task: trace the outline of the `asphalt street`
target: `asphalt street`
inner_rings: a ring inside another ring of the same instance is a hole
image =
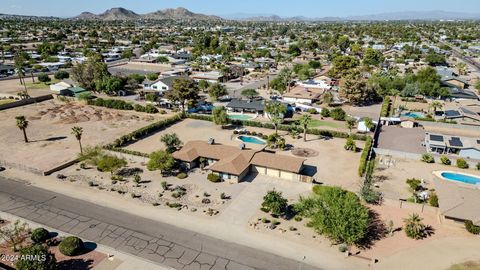
[[[214,270],[221,269],[225,270],[256,269],[288,270],[295,269],[311,270],[318,269],[307,265],[300,265],[300,262],[277,256],[273,254],[217,239],[163,223],[77,199],[69,197],[20,182],[0,177],[0,210],[61,231],[76,235],[88,241],[94,242],[176,269],[209,269]]]

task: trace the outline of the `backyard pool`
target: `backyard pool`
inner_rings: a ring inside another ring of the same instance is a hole
[[[424,114],[420,112],[406,112],[408,113],[403,113],[400,115],[401,117],[414,118],[425,118],[425,114]]]
[[[445,179],[451,181],[455,181],[465,183],[467,184],[478,185],[480,184],[480,177],[475,177],[477,176],[463,174],[459,173],[449,172],[444,172],[440,175]]]
[[[249,143],[261,145],[265,145],[266,143],[266,142],[256,137],[248,136],[239,136],[238,139],[239,140],[246,143]]]
[[[237,115],[228,115],[228,118],[235,120],[249,120],[253,118],[252,116],[239,114]]]

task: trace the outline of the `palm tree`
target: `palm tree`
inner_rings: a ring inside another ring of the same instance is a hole
[[[28,139],[26,133],[26,129],[28,126],[28,120],[26,120],[25,116],[17,116],[16,118],[15,116],[16,122],[16,124],[19,129],[23,131],[23,132],[25,143],[28,143]]]
[[[285,105],[279,102],[272,101],[266,103],[265,110],[267,112],[268,116],[271,120],[275,128],[275,134],[278,135],[278,126],[283,122],[284,114],[286,113],[287,109]]]
[[[78,140],[80,148],[80,153],[83,154],[83,150],[81,140],[83,132],[83,128],[76,126],[75,125],[72,129],[72,130],[71,134],[74,135],[77,140]]]
[[[441,109],[443,106],[444,105],[440,102],[438,101],[434,101],[428,106],[433,109],[433,113],[434,113],[438,110],[436,109]]]
[[[306,142],[306,138],[307,132],[308,127],[312,121],[312,116],[308,113],[303,115],[302,116],[299,121],[301,126],[302,126],[303,130],[303,136],[304,142]]]
[[[422,222],[423,218],[422,218],[416,213],[412,213],[408,218],[404,219],[404,230],[407,236],[414,239],[421,239],[425,237],[425,233],[426,227]]]

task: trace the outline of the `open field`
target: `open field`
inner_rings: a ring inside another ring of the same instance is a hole
[[[24,92],[24,86],[20,84],[19,79],[14,79],[10,80],[4,80],[0,81],[0,94],[16,96],[20,92]],[[33,84],[31,77],[26,77],[25,80],[27,87],[28,94],[32,97],[42,96],[45,95],[52,94],[52,91],[50,91],[49,86],[43,83]],[[34,82],[39,82],[36,78]]]
[[[53,100],[48,101],[11,109],[0,112],[0,148],[7,150],[0,153],[0,160],[23,165],[37,170],[44,171],[74,159],[79,151],[78,143],[71,133],[71,128],[78,125],[84,129],[82,140],[84,147],[108,143],[125,134],[153,122],[160,117],[139,113],[113,110],[77,104],[66,104]],[[26,131],[30,142],[24,143],[22,132],[16,127],[15,116],[24,115],[30,123]]]

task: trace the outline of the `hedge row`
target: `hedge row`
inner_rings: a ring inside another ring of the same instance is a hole
[[[87,101],[87,104],[90,105],[109,108],[113,109],[124,110],[134,110],[139,112],[143,112],[152,114],[157,113],[159,112],[157,108],[154,106],[149,104],[149,105],[144,106],[137,104],[133,105],[130,103],[122,100],[110,99],[97,98],[97,99]]]
[[[381,112],[380,116],[383,117],[388,117],[390,114],[391,100],[389,96],[385,97],[381,108]]]
[[[358,170],[359,176],[363,177],[365,174],[367,167],[368,161],[368,157],[372,147],[373,141],[374,140],[370,137],[367,137],[366,141],[365,146],[363,149],[360,160],[360,164]]]
[[[351,137],[349,133],[343,132],[327,130],[315,129],[308,129],[307,132],[309,134],[322,136],[326,137],[345,138]],[[264,128],[271,129],[275,129],[274,125],[270,123],[264,123],[256,121],[246,120],[229,120],[229,123],[236,125]],[[209,115],[187,114],[187,117],[193,119],[209,121],[213,121],[213,117]],[[365,141],[370,136],[364,135],[353,134],[355,135],[352,135],[355,140]],[[287,125],[283,124],[278,126],[278,129],[284,131],[289,131],[292,129],[292,125]]]
[[[164,119],[141,128],[121,137],[117,139],[112,143],[105,146],[106,149],[110,149],[119,148],[131,143],[143,137],[150,135],[163,129],[181,120],[182,120],[182,115],[178,114],[172,117]]]

